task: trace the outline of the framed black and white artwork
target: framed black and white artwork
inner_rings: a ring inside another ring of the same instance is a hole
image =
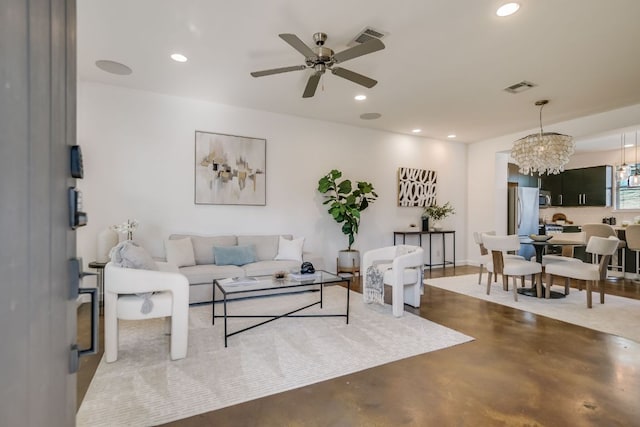
[[[398,206],[411,207],[425,207],[430,206],[436,202],[436,189],[437,175],[436,171],[412,168],[399,167],[398,172]]]
[[[196,130],[195,135],[195,204],[238,205],[266,205],[266,139],[206,132]]]

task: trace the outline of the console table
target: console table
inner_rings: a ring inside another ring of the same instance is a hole
[[[429,241],[429,262],[424,264],[431,271],[433,266],[440,266],[453,265],[455,270],[455,230],[430,231],[410,230],[405,231],[394,231],[394,245],[397,245],[397,238],[401,236],[402,238],[402,244],[406,244],[406,236],[418,236],[419,246],[422,246],[422,235],[428,235]],[[432,260],[432,235],[442,235],[442,250],[443,262],[434,264]],[[447,261],[446,254],[446,238],[448,234],[452,237],[452,242],[453,256],[451,261]]]

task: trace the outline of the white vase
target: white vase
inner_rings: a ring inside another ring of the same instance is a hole
[[[434,222],[433,220],[432,227],[433,231],[440,231],[443,229],[441,221],[437,220],[435,220]]]
[[[98,234],[97,239],[96,261],[103,263],[110,261],[109,253],[112,248],[118,244],[119,236],[114,230],[108,228],[103,230]]]

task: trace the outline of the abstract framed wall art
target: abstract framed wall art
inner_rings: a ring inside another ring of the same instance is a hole
[[[238,205],[266,205],[266,139],[196,131],[195,136],[195,204]]]
[[[413,207],[426,207],[436,203],[436,189],[437,175],[436,171],[420,169],[400,167],[398,170],[398,206]]]

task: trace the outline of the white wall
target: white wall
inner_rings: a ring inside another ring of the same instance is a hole
[[[85,178],[78,182],[84,194],[84,208],[89,214],[89,224],[78,231],[78,253],[88,262],[95,258],[96,234],[108,226],[135,218],[141,222],[133,237],[155,256],[164,256],[163,241],[170,233],[189,232],[205,234],[259,234],[288,233],[305,238],[305,250],[322,253],[327,268],[335,271],[335,259],[338,250],[346,248],[347,239],[322,205],[321,195],[316,191],[318,179],[333,168],[341,169],[349,179],[371,181],[380,197],[363,215],[360,231],[354,246],[362,251],[392,243],[392,232],[419,223],[420,208],[397,208],[397,170],[400,166],[436,170],[438,174],[438,202],[450,201],[458,213],[444,221],[445,227],[457,230],[457,259],[466,260],[467,157],[465,144],[383,132],[326,122],[306,119],[91,83],[80,83],[78,89],[78,143],[82,146],[85,165]],[[263,138],[267,139],[267,206],[194,205],[194,130]]]
[[[507,213],[506,204],[507,194],[506,177],[510,151],[514,141],[538,130],[531,129],[520,132],[471,144],[468,148],[468,192],[467,197],[468,215],[467,230],[471,233],[475,231],[495,230],[500,233],[506,233]],[[615,129],[638,125],[640,117],[640,104],[543,127],[545,131],[566,133],[577,138],[594,135]],[[605,156],[601,154],[575,155],[566,168],[586,167],[614,162],[611,152]],[[574,208],[570,210],[565,208],[562,212],[576,217],[578,223],[584,222],[586,218],[581,210],[586,208]],[[467,239],[467,254],[472,259],[478,256],[478,249],[472,239]],[[588,217],[600,222],[604,212],[610,212],[610,209],[601,211],[593,211]],[[620,220],[633,215],[621,214],[616,216]],[[548,209],[550,217],[553,210]]]

